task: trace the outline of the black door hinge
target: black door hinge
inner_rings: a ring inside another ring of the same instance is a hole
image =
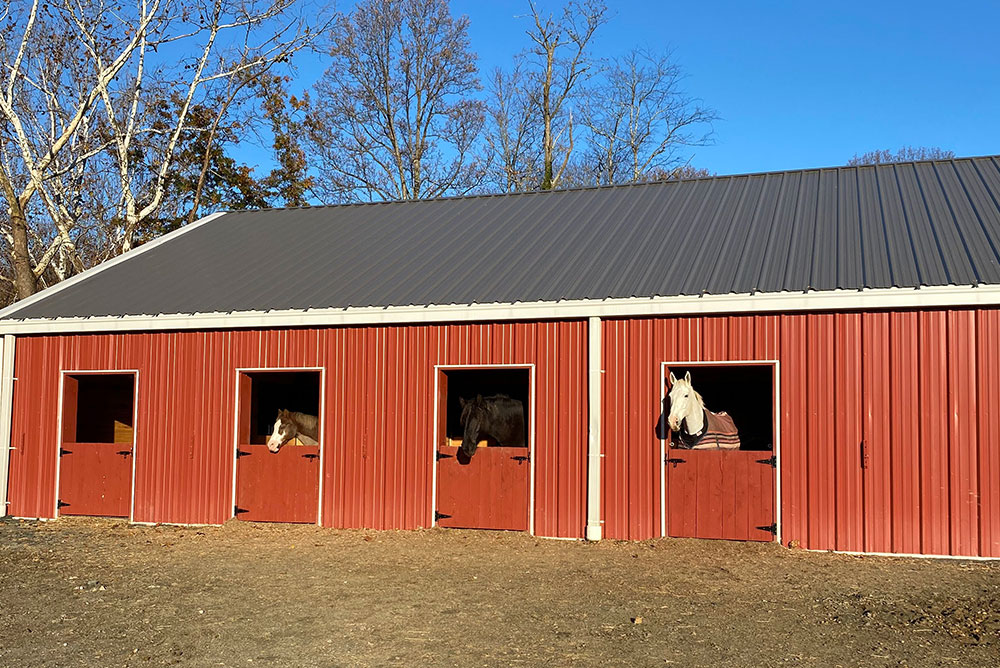
[[[453,455],[444,453],[440,451],[436,451],[436,459],[439,460],[448,458],[452,458],[455,456]]]
[[[59,499],[57,502],[57,507],[60,508],[66,507],[70,505],[70,504]]]
[[[756,527],[758,530],[770,532],[773,536],[777,534],[777,527],[776,523],[772,523],[772,524],[764,526],[758,526]]]
[[[681,458],[673,458],[665,457],[664,464],[672,464],[675,468],[680,463],[684,463],[687,461]]]
[[[304,458],[308,458],[306,459],[314,460],[319,458],[319,454],[309,453],[301,455]]]
[[[250,455],[253,453],[250,451],[245,451],[237,450],[236,456],[239,458],[245,456]]]
[[[531,457],[527,456],[512,456],[511,459],[520,462],[518,463],[525,462],[529,462]]]
[[[755,462],[769,465],[773,468],[776,468],[777,460],[776,456],[771,456],[770,458],[757,460]]]
[[[237,506],[234,506],[234,516],[236,516],[240,514],[249,512],[249,510],[248,509],[244,509]]]
[[[435,511],[434,518],[435,516],[435,521],[452,517],[451,515],[442,513],[438,511]]]
[[[68,450],[64,448],[60,448],[59,453],[60,457],[61,456],[68,454],[72,454],[72,451]]]

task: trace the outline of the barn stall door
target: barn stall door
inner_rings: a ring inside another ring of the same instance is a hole
[[[459,398],[500,393],[521,400],[525,408],[525,425],[530,425],[530,371],[524,368],[496,368],[492,369],[458,369],[442,370],[438,377],[438,406],[437,489],[435,519],[438,526],[452,528],[529,531],[530,477],[531,472],[529,438],[525,432],[524,445],[510,446],[484,440],[480,442],[475,455],[467,461],[459,455],[461,432]]]
[[[702,394],[707,408],[729,413],[738,429],[741,443],[739,450],[692,450],[674,447],[676,435],[668,432],[664,474],[666,490],[665,508],[667,536],[736,540],[773,541],[776,534],[775,494],[776,460],[774,453],[775,433],[774,408],[777,400],[775,368],[772,364],[677,364],[664,369],[664,388],[669,395],[667,378],[672,371],[678,377],[690,371],[693,387]],[[669,402],[665,401],[663,411],[669,411]]]
[[[239,423],[236,468],[236,501],[234,512],[236,518],[246,521],[298,523],[318,523],[320,456],[320,445],[303,445],[297,441],[287,443],[276,453],[271,453],[266,446],[267,433],[279,408],[319,414],[319,372],[267,372],[239,373]]]
[[[773,541],[775,536],[774,487],[775,470],[770,452],[734,450],[686,450],[670,449],[666,461],[667,511],[667,534],[672,537],[708,538],[738,540]]]
[[[120,517],[129,517],[132,483],[132,462],[134,443],[133,421],[134,417],[135,376],[131,374],[82,374],[64,376],[62,430],[59,457],[59,514],[64,515],[78,515]]]
[[[479,447],[475,455],[466,463],[459,462],[458,447],[442,446],[438,450],[438,498],[437,525],[444,527],[526,531],[529,527],[529,451],[527,447]]]

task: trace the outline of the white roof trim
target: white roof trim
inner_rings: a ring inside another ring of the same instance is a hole
[[[48,297],[62,290],[94,276],[103,271],[174,239],[179,236],[224,215],[227,212],[215,212],[173,231],[141,245],[129,251],[58,283],[22,300],[16,302],[0,310],[0,319],[40,300]]]
[[[56,334],[61,333],[306,327],[515,320],[583,319],[590,317],[630,317],[735,313],[756,313],[987,306],[1000,306],[1000,285],[984,286],[953,286],[826,291],[799,293],[768,293],[561,301],[551,302],[336,308],[129,316],[39,319],[0,321],[0,334]]]

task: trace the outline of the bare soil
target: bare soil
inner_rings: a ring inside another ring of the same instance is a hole
[[[337,531],[312,527],[232,522],[223,527],[142,527],[109,520],[65,518],[53,523],[0,521],[0,666],[388,666],[571,666],[930,666],[995,667],[1000,665],[1000,563],[847,556],[791,550],[776,545],[686,540],[585,543],[536,539],[523,534],[442,530],[407,532]]]

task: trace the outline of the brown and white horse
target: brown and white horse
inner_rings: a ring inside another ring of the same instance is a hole
[[[740,443],[738,431],[732,418],[725,412],[714,413],[706,409],[702,396],[692,388],[690,371],[681,379],[676,378],[672,372],[670,376],[671,387],[669,392],[670,410],[667,422],[670,429],[678,437],[674,447],[692,449],[739,449]]]
[[[294,412],[280,409],[272,431],[266,445],[271,453],[277,453],[282,445],[297,437],[303,445],[318,445],[318,417],[299,412]]]

